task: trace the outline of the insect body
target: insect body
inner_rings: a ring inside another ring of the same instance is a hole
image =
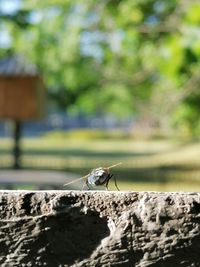
[[[87,185],[88,189],[90,189],[90,185],[92,186],[96,186],[105,185],[105,186],[108,191],[108,184],[111,178],[113,177],[114,179],[115,185],[118,191],[119,191],[119,189],[117,185],[115,176],[114,175],[110,173],[110,169],[121,164],[122,163],[120,163],[107,167],[100,167],[92,170],[89,174],[85,176],[75,180],[75,181],[70,182],[64,185],[65,186],[75,182],[78,180],[82,179],[86,179],[85,184],[83,185]]]

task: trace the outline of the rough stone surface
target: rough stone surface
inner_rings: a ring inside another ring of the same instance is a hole
[[[174,193],[140,192],[68,191],[0,191],[0,267],[25,266],[71,267],[96,266],[133,266],[140,267],[153,266],[157,267],[168,266],[172,267],[177,266],[200,266],[200,193]]]

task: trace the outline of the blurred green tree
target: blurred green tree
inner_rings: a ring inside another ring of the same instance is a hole
[[[43,74],[50,98],[59,106],[69,110],[89,112],[113,112],[121,116],[132,114],[149,118],[162,127],[173,125],[178,129],[187,128],[191,134],[199,134],[200,126],[199,110],[200,104],[200,95],[199,91],[200,79],[199,71],[200,43],[199,25],[200,21],[200,5],[199,1],[177,0],[166,1],[158,0],[116,0],[101,1],[83,0],[21,0],[21,8],[11,15],[1,14],[0,18],[3,22],[3,26],[9,32],[11,39],[9,50],[24,54],[39,66]],[[7,50],[1,48],[1,54]]]

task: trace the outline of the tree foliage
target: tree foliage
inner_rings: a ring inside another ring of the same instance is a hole
[[[69,0],[21,0],[21,7],[12,14],[5,14],[1,13],[0,18],[3,23],[3,27],[9,32],[11,39],[10,47],[0,49],[2,55],[9,51],[23,54],[39,66],[44,78],[50,98],[59,106],[65,109],[86,112],[113,112],[121,116],[133,115],[152,118],[161,125],[167,122],[181,129],[183,125],[193,132],[200,128],[200,120],[198,115],[200,110],[200,93],[199,89],[200,81],[199,69],[200,47],[200,5],[199,1],[179,0],[164,1],[160,0],[119,0],[115,1]]]

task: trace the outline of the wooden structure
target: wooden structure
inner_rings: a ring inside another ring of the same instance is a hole
[[[13,120],[15,124],[14,137],[15,141],[14,152],[15,157],[14,168],[16,169],[20,168],[19,160],[20,156],[20,148],[19,144],[21,133],[21,122],[29,120],[33,120],[38,119],[42,117],[44,113],[44,105],[45,95],[44,88],[41,77],[36,67],[28,62],[21,56],[13,56],[13,55],[0,60],[0,119],[9,119]]]

